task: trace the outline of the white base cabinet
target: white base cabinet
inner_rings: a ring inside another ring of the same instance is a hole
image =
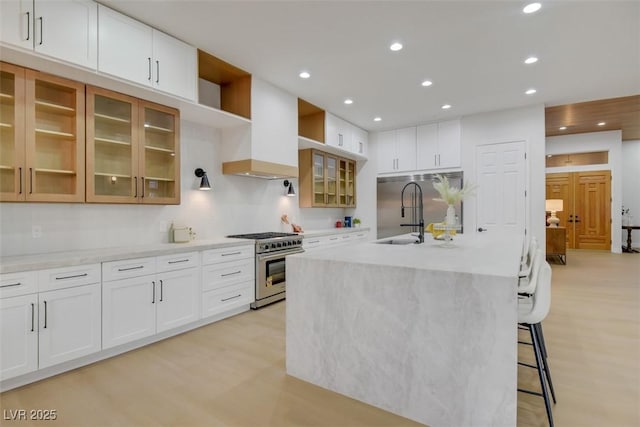
[[[255,302],[255,245],[247,245],[238,247],[206,250],[202,253],[202,318],[213,316],[225,311]]]
[[[109,262],[103,263],[103,284],[102,288],[103,308],[103,348],[110,348],[140,339],[199,320],[199,298],[200,293],[199,270],[199,255],[196,251],[183,254]]]
[[[32,272],[3,275],[0,279],[0,380],[11,378],[101,351],[101,315],[100,268],[98,263],[93,265],[61,268]]]
[[[38,367],[38,303],[37,294],[0,299],[0,343],[0,380],[2,380],[35,371]]]
[[[41,369],[90,354],[101,350],[101,300],[100,283],[47,292],[39,293],[39,369]]]

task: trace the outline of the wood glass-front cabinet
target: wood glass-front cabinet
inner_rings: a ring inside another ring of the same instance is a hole
[[[0,125],[2,134],[0,169],[0,201],[84,202],[85,138],[85,120],[84,85],[35,71],[0,63],[2,85],[0,89],[1,110]]]
[[[355,207],[355,162],[313,149],[299,150],[299,164],[300,174],[299,191],[300,195],[299,202],[299,207]]]
[[[345,159],[339,159],[339,206],[344,207],[355,207],[355,162]]]
[[[179,114],[177,110],[146,102],[124,95],[98,88],[87,87],[87,202],[167,204],[180,204],[179,168]]]

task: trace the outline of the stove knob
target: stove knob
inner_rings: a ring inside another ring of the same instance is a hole
[[[271,249],[275,249],[276,247],[276,243],[271,243]]]
[[[286,244],[287,242],[287,246],[291,246],[293,242],[291,241],[287,241]]]
[[[282,242],[277,242],[277,247],[280,248],[282,247]]]

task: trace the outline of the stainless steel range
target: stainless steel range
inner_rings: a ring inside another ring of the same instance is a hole
[[[255,251],[256,255],[255,266],[255,302],[251,304],[251,308],[256,309],[265,305],[284,299],[286,295],[286,255],[304,252],[302,248],[302,237],[292,233],[282,233],[268,232],[261,233],[234,235],[226,236],[232,238],[242,238],[255,240]]]

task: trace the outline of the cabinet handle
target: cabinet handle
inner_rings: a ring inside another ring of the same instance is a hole
[[[338,138],[339,140],[338,144],[341,148],[343,145],[343,136],[342,134],[338,134]]]
[[[138,196],[138,189],[137,180],[137,176],[134,177],[135,190],[134,194],[134,198],[137,198]]]
[[[238,255],[242,253],[239,250],[238,252],[226,253],[221,254],[221,256],[227,256]]]
[[[317,240],[313,240],[315,241],[310,241],[307,243],[311,244],[318,243],[321,241]]]
[[[241,294],[239,294],[228,298],[222,299],[221,300],[222,302],[237,298],[241,297]]]
[[[441,161],[440,154],[438,154],[438,166],[442,165],[441,164]]]
[[[23,183],[22,174],[22,167],[19,167],[19,194],[22,194],[22,187]]]
[[[141,269],[145,267],[142,265],[138,266],[125,268],[118,268],[118,272],[128,271],[132,270]]]
[[[40,38],[39,45],[42,45],[43,43],[43,18],[42,16],[38,18],[40,22]]]
[[[35,323],[34,325],[35,317],[35,304],[33,303],[31,303],[31,319],[32,323],[31,328],[31,332],[34,332],[35,328]]]
[[[21,285],[21,282],[18,282],[16,283],[4,285],[1,285],[0,288],[5,288],[19,286]]]
[[[335,241],[333,240],[338,240],[338,237],[333,237],[335,238],[331,238],[328,240]]]
[[[163,300],[163,280],[160,280],[160,300],[158,301],[162,302]]]
[[[25,40],[28,41],[30,38],[30,12],[28,11],[24,14],[26,14],[27,20],[27,35]]]
[[[44,304],[44,327],[46,330],[47,326],[47,302],[45,299]]]
[[[156,62],[156,83],[159,83],[159,62],[158,60],[154,61]]]
[[[152,78],[151,74],[152,72],[151,57],[148,57],[148,79],[150,82]]]
[[[180,259],[182,260],[168,261],[168,264],[174,264],[178,263],[187,262],[190,260],[188,259]]]
[[[144,198],[145,196],[145,178],[143,177],[141,177],[142,191],[141,197]]]
[[[488,230],[485,228],[480,227],[476,230],[479,232],[483,232]]]
[[[33,192],[33,169],[31,168],[29,168],[30,180],[29,178],[30,185],[30,189],[29,194],[32,194]]]
[[[239,274],[242,272],[240,271],[235,271],[235,272],[223,274],[221,274],[221,277],[231,276],[232,275]]]
[[[152,304],[155,304],[155,281],[152,281]]]
[[[88,275],[88,273],[85,273],[81,274],[68,276],[56,277],[55,280],[63,280],[76,278],[89,276]]]

